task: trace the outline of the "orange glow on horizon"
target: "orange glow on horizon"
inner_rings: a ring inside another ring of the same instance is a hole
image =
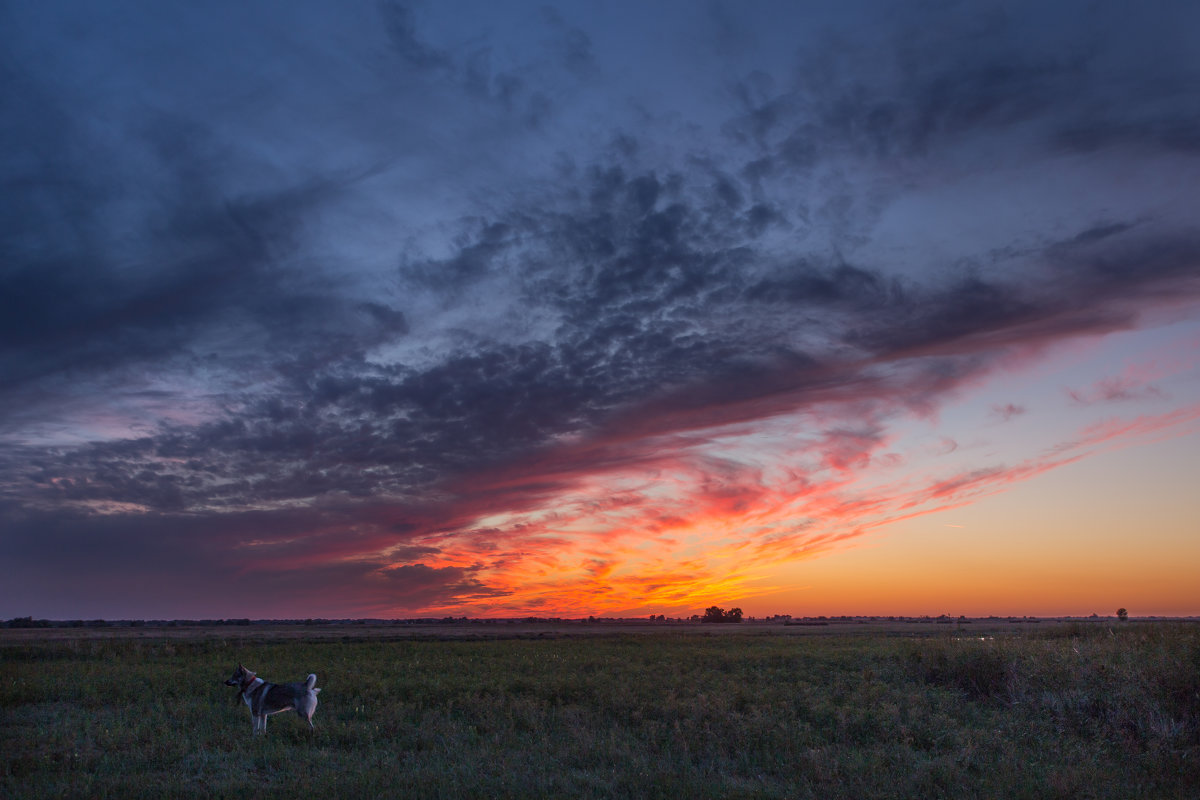
[[[977,543],[975,549],[993,554],[991,562],[959,556],[974,568],[937,569],[935,558],[920,566],[917,546],[901,559],[890,549],[887,564],[873,564],[871,553],[881,551],[874,538],[864,543],[862,535],[931,526],[959,536],[959,529],[921,521],[931,515],[962,511],[1055,470],[1079,463],[1085,456],[1137,441],[1154,441],[1194,426],[1200,411],[1195,407],[1161,415],[1086,426],[1075,438],[1026,463],[921,479],[902,473],[884,440],[863,448],[845,467],[777,472],[711,456],[703,439],[693,450],[674,449],[675,457],[581,476],[525,509],[480,518],[480,530],[469,526],[431,534],[415,542],[437,550],[420,562],[430,568],[459,570],[471,577],[467,589],[452,601],[423,607],[422,613],[495,617],[518,616],[638,616],[652,612],[684,617],[711,605],[740,606],[750,614],[788,613],[806,608],[828,614],[1013,613],[1083,613],[1085,588],[1109,573],[1095,565],[1054,578],[1050,566],[996,555]],[[826,453],[800,447],[787,454],[791,464],[818,458],[827,466]],[[1161,607],[1195,608],[1195,599],[1162,597]],[[1034,584],[1017,592],[1000,575],[1020,576]],[[377,614],[403,616],[413,609],[379,604]],[[950,597],[961,598],[954,609],[942,608]],[[841,561],[855,566],[848,572],[837,568]],[[895,575],[903,563],[908,577]],[[795,590],[798,581],[814,589]],[[521,484],[506,476],[504,485]]]

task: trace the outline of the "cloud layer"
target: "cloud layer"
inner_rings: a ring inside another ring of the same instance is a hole
[[[4,594],[68,591],[77,606],[124,586],[112,614],[262,607],[263,615],[570,612],[701,607],[711,599],[764,592],[770,565],[827,551],[897,518],[961,503],[1090,453],[1109,433],[1039,443],[1017,464],[979,463],[954,474],[928,472],[898,445],[904,424],[935,419],[947,402],[1067,341],[1144,328],[1194,306],[1200,291],[1200,231],[1192,220],[1200,143],[1197,60],[1176,31],[1195,12],[1183,4],[1138,14],[1115,7],[897,9],[884,4],[868,26],[785,7],[770,21],[717,5],[653,51],[632,7],[595,20],[579,9],[523,8],[464,27],[428,8],[388,3],[344,14],[315,3],[283,16],[271,5],[223,5],[202,20],[156,5],[5,10],[2,246],[0,309],[0,551],[31,578]],[[1195,421],[1195,407],[1134,372],[1067,389],[1063,407],[1156,401],[1132,435]],[[1033,415],[1022,403],[996,397],[991,423]],[[773,39],[777,28],[811,31],[786,47]]]

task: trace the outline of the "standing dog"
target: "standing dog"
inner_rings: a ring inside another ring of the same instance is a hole
[[[278,684],[268,683],[240,664],[230,678],[225,681],[226,685],[239,687],[241,696],[252,712],[252,732],[265,732],[268,715],[293,710],[306,720],[312,730],[312,716],[317,706],[317,694],[322,690],[315,687],[316,674],[309,674],[305,682],[300,683]]]

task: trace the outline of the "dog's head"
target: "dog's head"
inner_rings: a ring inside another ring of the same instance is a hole
[[[256,674],[248,670],[240,664],[229,679],[225,681],[225,685],[232,686],[241,687],[254,681]]]

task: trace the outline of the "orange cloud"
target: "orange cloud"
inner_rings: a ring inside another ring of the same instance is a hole
[[[790,455],[799,462],[807,458],[825,466],[816,472],[771,474],[766,469],[709,456],[702,441],[689,453],[676,450],[672,459],[651,459],[612,472],[582,476],[554,497],[553,511],[539,506],[511,516],[507,524],[488,531],[492,541],[500,542],[504,557],[480,567],[477,579],[498,591],[495,599],[456,595],[431,611],[465,613],[619,613],[648,608],[679,612],[770,592],[769,574],[782,563],[813,557],[847,545],[859,536],[891,523],[964,505],[1082,458],[1095,448],[1114,446],[1175,429],[1200,417],[1198,408],[1088,427],[1074,440],[1048,450],[1044,455],[1013,466],[995,466],[922,481],[897,474],[895,482],[865,486],[864,480],[875,473],[870,458],[886,444],[876,439],[873,449],[854,434],[846,444],[857,453],[849,462],[827,458],[830,436],[822,436]],[[480,552],[464,538],[457,549],[449,536],[438,540],[445,563],[473,564]],[[670,484],[670,491],[655,491],[662,481]]]

